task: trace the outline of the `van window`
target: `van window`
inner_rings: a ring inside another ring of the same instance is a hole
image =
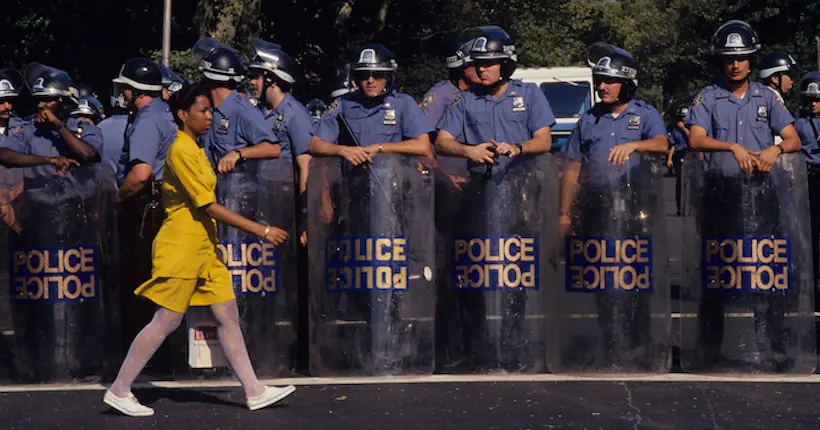
[[[580,82],[559,82],[543,83],[539,86],[545,94],[556,118],[578,118],[591,107],[591,100],[590,83],[582,81]]]

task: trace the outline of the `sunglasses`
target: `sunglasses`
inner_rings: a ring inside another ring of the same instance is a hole
[[[368,80],[371,76],[375,79],[388,79],[392,74],[391,72],[381,71],[354,71],[354,79],[357,81],[363,81]]]

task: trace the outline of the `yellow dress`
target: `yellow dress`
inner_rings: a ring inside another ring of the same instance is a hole
[[[158,305],[178,313],[184,313],[189,306],[206,306],[235,299],[230,276],[226,267],[217,254],[216,222],[205,211],[203,207],[215,202],[216,176],[202,148],[190,137],[179,130],[167,154],[162,187],[162,200],[167,216],[152,244],[152,278],[138,287],[134,293],[146,297]]]

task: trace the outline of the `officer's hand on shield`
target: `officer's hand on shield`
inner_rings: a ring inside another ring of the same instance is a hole
[[[750,152],[753,156],[757,157],[756,163],[759,170],[763,172],[770,172],[777,160],[781,152],[777,146],[772,146],[762,151]]]
[[[510,158],[514,158],[517,156],[521,155],[522,151],[518,146],[510,144],[506,142],[498,142],[493,139],[490,139],[490,143],[495,146],[495,150],[497,155],[506,155]]]
[[[468,158],[475,163],[480,164],[495,164],[494,159],[495,153],[488,148],[495,146],[493,144],[488,142],[473,146],[467,146],[466,151],[467,158]]]
[[[270,243],[276,246],[283,244],[288,238],[288,233],[280,228],[271,226],[266,226],[264,231],[262,237]]]
[[[240,154],[236,151],[232,151],[220,159],[218,163],[217,169],[218,173],[223,174],[228,173],[234,170],[240,158]]]
[[[333,205],[329,191],[323,191],[321,196],[320,213],[320,218],[325,224],[329,224],[333,220],[333,216],[334,212]]]
[[[559,231],[562,236],[567,236],[571,234],[571,218],[567,212],[562,212],[559,218]]]
[[[52,165],[58,173],[62,174],[66,174],[69,168],[72,164],[77,166],[81,165],[75,160],[64,157],[47,157],[48,163]]]
[[[742,146],[738,144],[732,144],[731,150],[740,167],[741,170],[748,175],[751,175],[754,171],[758,164],[757,160],[755,159],[753,155]]]
[[[342,157],[355,166],[361,165],[372,161],[372,157],[368,150],[362,147],[356,146],[342,146],[339,150]]]
[[[630,155],[634,152],[636,148],[636,144],[633,142],[628,142],[624,144],[618,145],[611,149],[607,160],[616,166],[620,166],[626,163]]]

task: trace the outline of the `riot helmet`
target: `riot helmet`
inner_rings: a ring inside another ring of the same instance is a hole
[[[69,116],[74,117],[88,117],[96,124],[104,118],[105,118],[104,109],[102,103],[97,98],[92,95],[88,95],[79,97],[77,106],[72,109],[69,113]]]
[[[398,67],[392,52],[382,45],[378,44],[367,44],[360,50],[349,65],[351,73],[357,87],[360,82],[366,80],[371,76],[386,79],[386,85],[382,95],[390,92],[394,86],[396,71]]]
[[[820,72],[809,72],[804,75],[801,80],[800,85],[801,96],[805,99],[820,100]]]
[[[800,73],[801,69],[791,55],[784,52],[776,51],[774,52],[770,52],[761,59],[758,65],[758,75],[760,79],[765,79],[773,75],[781,73],[789,73],[793,72]]]
[[[349,74],[349,67],[345,66],[344,70],[337,71],[332,81],[332,88],[330,94],[331,99],[335,99],[351,92],[351,86]]]
[[[178,91],[186,84],[186,80],[178,74],[173,71],[166,66],[162,65],[158,65],[160,70],[162,78],[162,84],[163,88],[168,90],[172,94]]]
[[[472,39],[472,45],[468,55],[473,62],[484,62],[501,61],[501,81],[504,82],[508,81],[516,69],[518,57],[515,45],[512,39],[506,31],[500,27],[496,26],[482,26],[468,30],[465,34],[467,37]]]
[[[79,94],[72,78],[65,71],[41,64],[37,63],[32,63],[26,66],[24,73],[25,81],[33,98],[40,99],[58,98],[64,103],[69,102],[76,105]]]
[[[619,81],[623,84],[618,97],[618,101],[625,103],[633,98],[638,86],[638,73],[635,60],[631,53],[623,49],[605,42],[597,42],[590,46],[588,53],[588,63],[592,68],[592,73],[594,78],[613,78]]]
[[[470,56],[470,51],[472,48],[474,42],[474,38],[466,34],[455,37],[451,42],[451,46],[445,59],[447,69],[459,69],[473,62]]]
[[[139,94],[148,94],[160,92],[162,89],[162,74],[160,68],[152,61],[146,58],[132,58],[125,62],[121,68],[118,77],[113,80],[115,87],[114,94],[120,94],[125,87],[129,87]]]
[[[687,106],[682,106],[680,107],[679,107],[676,114],[677,114],[677,119],[682,121],[688,118],[689,113],[691,109]]]
[[[17,70],[13,68],[5,68],[0,71],[0,99],[10,99],[19,97],[24,84],[24,80],[22,74]]]
[[[760,43],[758,35],[750,25],[744,21],[738,20],[730,20],[719,27],[712,36],[711,43],[711,50],[714,55],[721,56],[747,56],[755,54],[760,48]]]
[[[318,121],[327,109],[327,105],[322,101],[318,99],[311,99],[306,106],[307,109],[314,122]]]
[[[235,87],[245,79],[245,66],[240,56],[234,50],[211,38],[203,38],[196,43],[193,49],[194,53],[202,57],[199,63],[199,69],[202,73],[205,79],[214,83],[228,83]]]
[[[281,49],[281,45],[253,38],[252,45],[255,54],[248,68],[261,71],[269,76],[273,79],[290,84],[295,84],[298,73],[296,64],[290,56]]]

